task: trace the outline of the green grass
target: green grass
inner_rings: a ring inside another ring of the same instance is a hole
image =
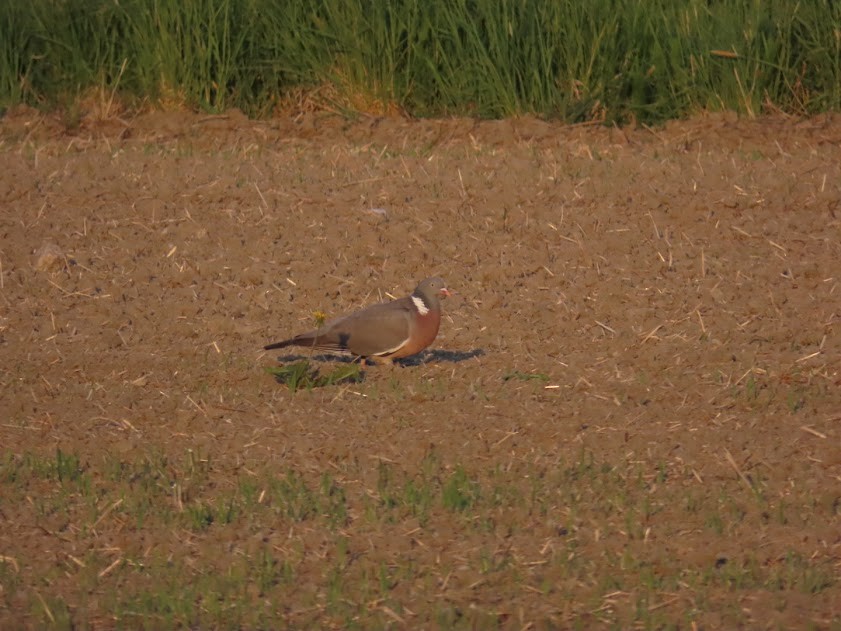
[[[7,546],[0,558],[0,613],[27,605],[28,619],[45,628],[81,628],[97,617],[130,628],[220,627],[322,627],[367,628],[393,625],[395,615],[458,629],[505,625],[506,611],[488,606],[490,595],[542,594],[586,629],[595,621],[614,627],[683,628],[688,614],[693,620],[762,593],[775,598],[822,595],[838,586],[832,555],[818,555],[795,534],[807,524],[838,519],[835,505],[793,495],[784,501],[763,499],[736,480],[712,490],[693,485],[691,473],[675,469],[645,470],[638,463],[600,463],[592,452],[582,450],[577,460],[537,466],[493,467],[444,463],[433,450],[413,468],[386,462],[350,462],[332,472],[277,470],[272,466],[225,469],[194,449],[175,459],[156,453],[88,462],[73,452],[5,454],[0,457],[0,511],[50,535],[54,552],[41,558]],[[671,553],[720,536],[719,542],[740,541],[741,549],[721,557],[715,550],[697,550],[703,560]],[[456,596],[468,585],[482,595],[475,609]],[[761,548],[748,544],[759,530],[764,533]],[[739,607],[723,622],[739,622]],[[680,602],[673,609],[660,606],[672,598]],[[450,580],[455,592],[442,591]]]
[[[295,363],[266,368],[267,372],[275,377],[278,382],[286,385],[290,391],[304,390],[347,383],[356,383],[362,380],[363,373],[359,363],[352,363],[339,366],[323,375],[319,368],[315,367],[307,360],[302,360]]]
[[[355,0],[339,3],[323,1],[211,0],[183,3],[172,0],[77,1],[8,0],[0,11],[0,109],[22,102],[50,107],[63,104],[71,120],[81,115],[79,99],[94,94],[106,116],[119,98],[128,103],[179,104],[214,112],[237,106],[252,115],[266,115],[285,102],[302,98],[343,113],[404,111],[425,117],[458,114],[498,117],[530,113],[572,121],[660,121],[704,110],[732,109],[755,116],[768,106],[796,113],[813,113],[841,107],[841,5],[833,1],[663,0],[618,3],[613,0],[468,0],[422,3],[412,0]]]
[[[514,379],[521,381],[530,381],[534,380],[544,382],[549,381],[549,376],[542,373],[524,373],[518,370],[514,370],[502,376],[503,381],[508,381]]]

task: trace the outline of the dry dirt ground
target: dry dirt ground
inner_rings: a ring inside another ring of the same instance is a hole
[[[505,628],[841,629],[841,118],[744,120],[722,115],[638,130],[562,126],[528,119],[502,121],[363,119],[351,122],[328,116],[254,122],[235,112],[223,116],[159,113],[81,123],[69,131],[55,118],[16,110],[0,122],[0,628]],[[331,316],[408,291],[430,274],[444,276],[451,290],[438,339],[425,354],[396,368],[366,368],[363,381],[294,392],[265,372],[280,361],[262,345],[310,327],[318,310]]]

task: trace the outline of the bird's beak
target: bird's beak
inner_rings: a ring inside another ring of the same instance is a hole
[[[448,297],[452,295],[452,294],[447,288],[443,288],[440,290],[440,294],[445,297]]]

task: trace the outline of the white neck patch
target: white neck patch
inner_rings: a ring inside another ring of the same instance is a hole
[[[421,316],[425,316],[429,313],[429,309],[424,302],[422,298],[412,295],[412,301],[416,308],[418,312]]]

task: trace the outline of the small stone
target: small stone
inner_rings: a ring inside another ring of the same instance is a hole
[[[36,253],[35,270],[43,272],[48,272],[55,271],[61,268],[65,265],[65,257],[63,251],[55,244],[47,241]]]

